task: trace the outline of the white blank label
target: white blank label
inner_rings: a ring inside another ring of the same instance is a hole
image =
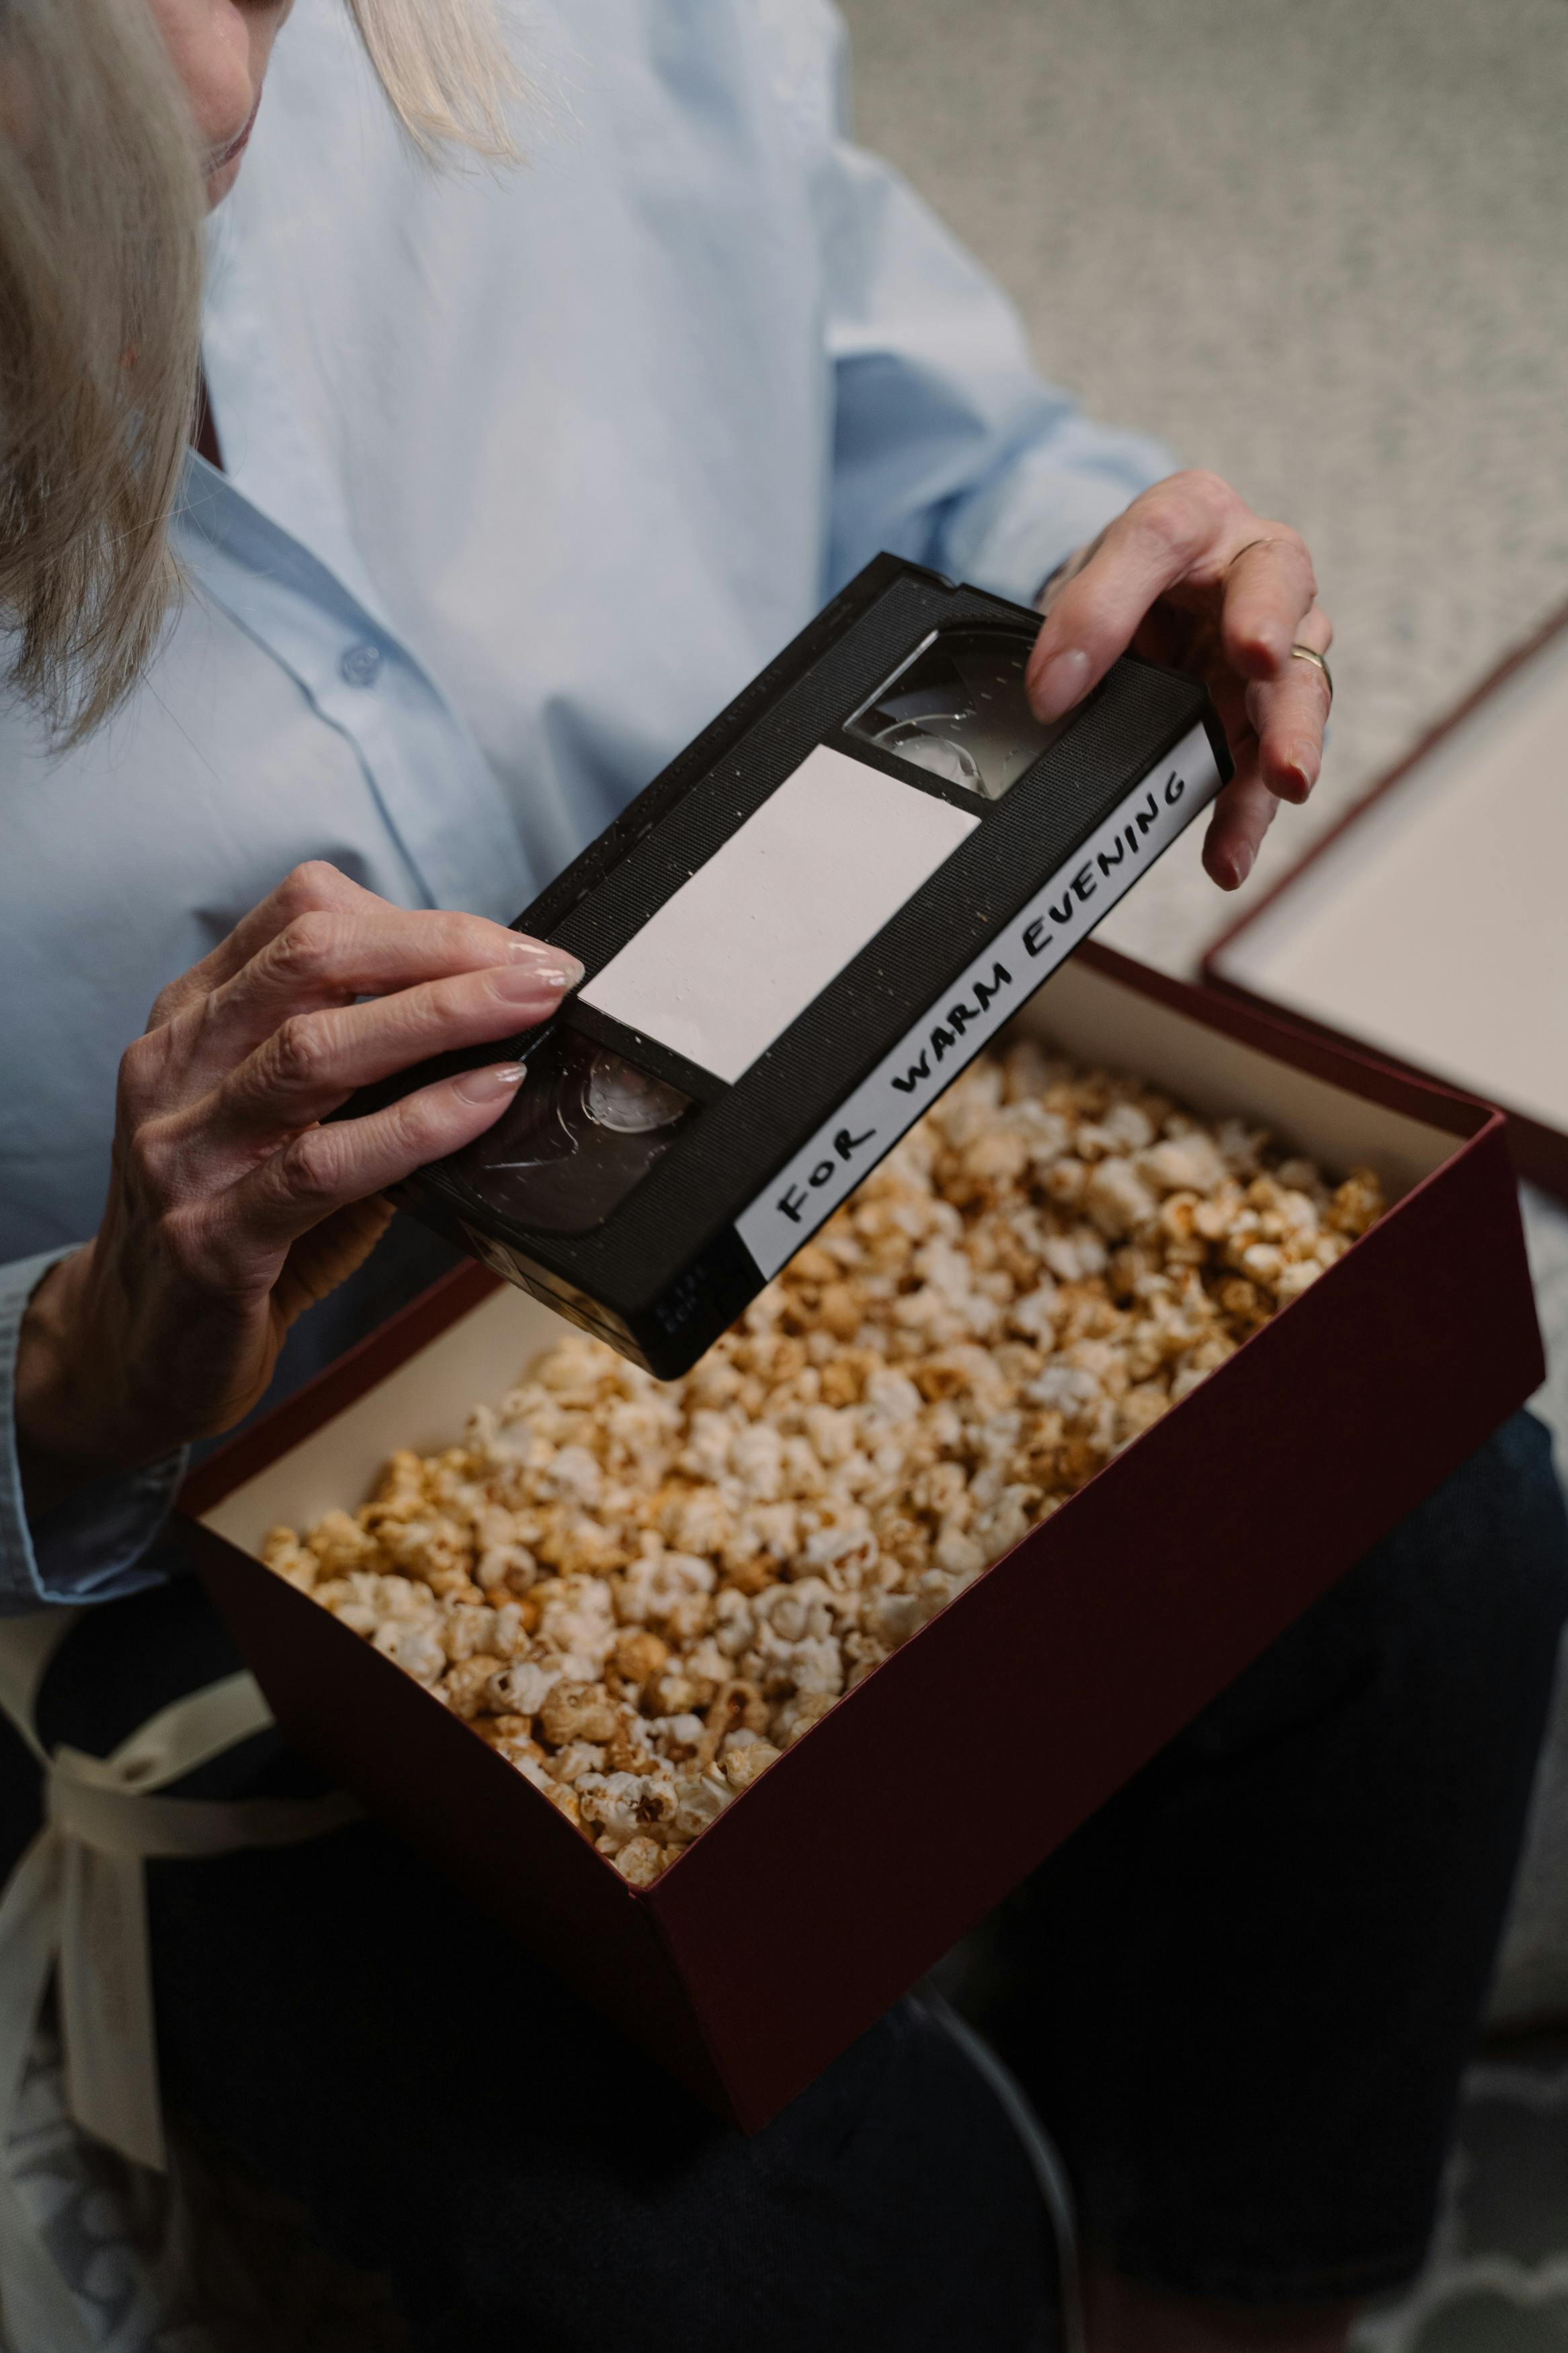
[[[817,746],[704,866],[695,873],[582,991],[584,1003],[666,1045],[721,1081],[733,1083],[875,935],[980,822],[974,815],[827,746]]]

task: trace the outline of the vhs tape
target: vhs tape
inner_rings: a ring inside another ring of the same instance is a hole
[[[684,1373],[1214,796],[1231,772],[1225,738],[1201,684],[1128,656],[1066,720],[1044,726],[1030,712],[1023,681],[1040,616],[900,559],[879,556],[518,917],[516,928],[562,945],[584,965],[584,982],[549,1023],[515,1041],[528,1071],[514,1102],[485,1136],[403,1187],[404,1204],[475,1256],[664,1378]],[[492,1046],[405,1075],[377,1100],[504,1050]]]

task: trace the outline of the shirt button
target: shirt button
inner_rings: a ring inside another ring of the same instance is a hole
[[[342,678],[351,686],[367,688],[374,684],[383,667],[383,657],[379,649],[372,643],[363,643],[350,648],[342,655],[340,668]]]

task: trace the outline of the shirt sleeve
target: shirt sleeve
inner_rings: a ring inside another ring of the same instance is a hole
[[[64,1250],[0,1266],[0,1617],[36,1610],[41,1603],[83,1604],[116,1599],[160,1580],[162,1572],[142,1564],[166,1524],[186,1462],[184,1450],[137,1472],[84,1481],[77,1491],[30,1525],[24,1504],[15,1411],[15,1377],[19,1330],[28,1301],[48,1270],[70,1252]]]
[[[1050,571],[1175,463],[1164,448],[1142,435],[1094,424],[1035,370],[1020,318],[1005,294],[891,168],[836,135],[827,140],[821,185],[827,349],[837,388],[832,493],[831,586],[836,587],[883,548],[1025,604],[1032,601]]]

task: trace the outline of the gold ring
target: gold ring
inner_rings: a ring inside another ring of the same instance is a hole
[[[1334,691],[1332,676],[1326,659],[1322,654],[1304,644],[1295,643],[1290,649],[1292,657],[1305,659],[1318,667],[1324,676],[1328,688],[1331,706]]]

